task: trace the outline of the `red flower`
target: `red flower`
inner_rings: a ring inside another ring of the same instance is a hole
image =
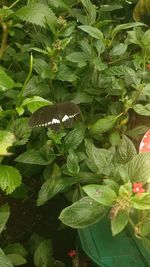
[[[68,256],[70,256],[72,258],[76,256],[76,250],[72,250],[68,252]]]
[[[150,64],[148,64],[147,67],[148,70],[150,70]]]
[[[142,188],[142,183],[140,182],[138,183],[134,182],[133,185],[133,189],[132,190],[134,193],[139,194],[145,192],[145,189]]]

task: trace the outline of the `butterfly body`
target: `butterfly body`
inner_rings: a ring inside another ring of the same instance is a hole
[[[30,119],[29,120],[29,126],[32,127],[48,127],[56,131],[59,131],[62,125],[66,128],[70,128],[72,126],[74,119],[75,118],[80,114],[80,110],[78,106],[76,104],[69,102],[62,102],[60,103],[46,106],[42,107],[33,113]]]

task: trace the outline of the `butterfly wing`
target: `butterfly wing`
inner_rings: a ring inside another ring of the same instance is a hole
[[[48,127],[56,131],[58,131],[60,128],[60,121],[57,117],[57,105],[53,105],[51,106],[50,105],[42,107],[33,113],[29,120],[29,126],[32,127]]]
[[[71,102],[61,102],[63,103],[58,103],[57,106],[57,115],[61,122],[63,124],[65,128],[69,128],[72,127],[73,122],[76,117],[79,116],[80,112],[81,112],[78,106],[75,104]]]

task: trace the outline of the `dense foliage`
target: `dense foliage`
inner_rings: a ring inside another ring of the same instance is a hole
[[[110,218],[113,235],[118,234],[130,223],[136,236],[141,239],[146,248],[150,250],[150,196],[149,191],[150,153],[144,153],[138,154],[138,145],[142,136],[150,126],[149,120],[150,112],[150,31],[146,22],[142,20],[145,13],[149,14],[149,6],[146,0],[142,1],[131,0],[56,0],[26,0],[8,1],[3,0],[0,4],[1,45],[0,50],[0,160],[0,188],[7,196],[24,199],[32,197],[31,191],[26,182],[26,177],[36,177],[39,191],[36,196],[38,206],[43,205],[59,193],[63,193],[72,204],[61,212],[60,219],[63,223],[74,228],[81,228],[96,222],[105,216]],[[33,112],[44,105],[58,103],[62,101],[71,101],[79,105],[82,113],[81,120],[75,121],[73,129],[62,129],[59,133],[46,128],[31,129],[28,124],[29,118]],[[47,266],[64,266],[55,261],[51,254],[50,240],[43,240],[34,236],[35,245],[34,264],[39,267]],[[11,247],[5,247],[0,250],[0,265],[5,267],[20,265],[25,263],[26,252],[20,243]],[[10,214],[9,205],[5,204],[0,209],[0,232],[3,230]],[[137,186],[141,192],[136,193]]]

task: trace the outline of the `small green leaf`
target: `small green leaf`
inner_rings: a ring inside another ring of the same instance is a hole
[[[11,77],[7,75],[5,71],[4,71],[2,67],[0,67],[0,91],[4,91],[10,89],[12,89],[15,85],[15,84]]]
[[[92,59],[85,53],[81,52],[72,52],[71,54],[67,55],[66,59],[72,62],[77,63],[79,67],[83,67],[84,66],[88,64],[86,63]]]
[[[31,149],[29,150],[28,150],[16,158],[15,161],[24,163],[29,164],[43,165],[47,165],[51,163],[51,161],[52,163],[55,157],[52,155],[48,157],[50,158],[46,159],[45,156],[44,158],[40,151],[32,149]]]
[[[131,130],[127,131],[126,130],[126,135],[133,138],[134,139],[138,141],[141,135],[144,135],[149,129],[149,127],[145,125],[142,125],[138,126]]]
[[[111,220],[111,228],[113,236],[121,232],[125,227],[128,223],[128,214],[127,216],[126,211],[120,210],[122,211],[119,211],[115,217]]]
[[[142,182],[144,184],[148,182],[150,182],[150,153],[142,153],[133,157],[133,159],[128,162],[125,166],[125,168],[127,171],[130,177],[131,182]]]
[[[15,137],[13,133],[9,132],[10,131],[1,130],[0,133],[0,155],[3,156],[7,156],[11,154],[12,153],[10,153],[6,150],[11,146],[12,146],[15,141]]]
[[[135,27],[142,26],[144,26],[144,24],[139,22],[133,22],[129,23],[117,25],[113,30],[112,33],[111,37],[112,35],[112,39],[114,39],[114,38],[120,31]]]
[[[86,25],[81,25],[83,26],[78,26],[78,28],[79,28],[85,32],[87,33],[94,38],[98,39],[103,40],[103,33],[97,28],[92,26]]]
[[[42,241],[37,248],[34,254],[34,263],[36,267],[47,267],[54,266],[54,259],[52,255],[52,247],[51,240],[47,239],[47,240]]]
[[[112,206],[116,200],[117,196],[115,192],[110,188],[108,186],[92,184],[90,185],[83,186],[83,190],[85,191],[87,195],[99,203],[104,205],[107,206]]]
[[[116,152],[116,156],[115,160],[116,159],[118,163],[124,164],[131,160],[135,155],[137,155],[136,149],[135,148],[133,144],[129,138],[127,136],[123,135],[122,138],[121,142],[118,147]]]
[[[76,154],[77,153],[75,153],[72,151],[71,150],[67,158],[67,162],[66,164],[68,171],[72,174],[77,175],[75,174],[79,173],[80,168],[79,170],[78,158]]]
[[[4,248],[4,252],[7,254],[17,254],[24,257],[25,255],[26,257],[27,253],[24,247],[19,243],[12,243],[14,244],[10,244]]]
[[[105,215],[107,211],[106,207],[104,207],[89,197],[85,197],[83,198],[82,198],[78,201],[74,203],[70,206],[64,209],[61,213],[59,217],[60,220],[65,224],[73,228],[83,228],[88,226],[97,222]]]
[[[141,223],[140,226],[140,235],[144,237],[145,236],[149,235],[150,233],[150,221],[145,221]],[[148,217],[150,214],[149,212]]]
[[[7,257],[9,258],[13,265],[18,266],[22,265],[27,263],[26,259],[20,255],[16,254],[8,254]]]
[[[65,149],[66,151],[70,150],[74,150],[80,145],[84,138],[85,129],[83,127],[79,127],[77,128],[76,128],[67,134],[64,139],[64,143]]]
[[[0,187],[4,192],[5,190],[6,194],[11,194],[17,187],[21,185],[21,176],[18,170],[15,168],[11,166],[5,165],[0,165]]]
[[[146,250],[150,253],[150,240],[147,238],[142,238],[141,240],[143,245]]]
[[[91,126],[90,131],[91,135],[99,135],[108,131],[113,128],[115,124],[118,117],[113,115],[108,115],[110,116],[107,116],[104,118],[98,120]]]
[[[58,69],[57,75],[56,76],[56,80],[65,81],[72,82],[77,80],[77,77],[74,71],[74,70],[67,66],[63,64],[61,64]]]
[[[146,116],[150,116],[150,104],[143,105],[141,104],[137,104],[133,106],[134,111],[138,114]]]
[[[87,12],[87,16],[91,25],[95,23],[96,17],[96,13],[97,9],[96,11],[96,6],[92,4],[93,3],[89,0],[81,0],[82,3],[85,8],[86,12]]]
[[[148,193],[140,193],[142,194],[138,194],[133,197],[132,196],[131,202],[132,200],[132,204],[135,209],[144,210],[149,210],[150,208],[150,194]]]
[[[120,43],[118,44],[112,48],[111,52],[110,50],[110,55],[113,56],[119,56],[125,53],[126,51],[128,46],[127,45],[123,43]]]
[[[0,266],[5,267],[14,267],[14,266],[11,262],[9,258],[5,255],[2,249],[0,249]]]
[[[9,204],[6,204],[0,207],[0,234],[2,232],[5,227],[6,224],[9,218],[10,214],[10,209],[8,205]]]

